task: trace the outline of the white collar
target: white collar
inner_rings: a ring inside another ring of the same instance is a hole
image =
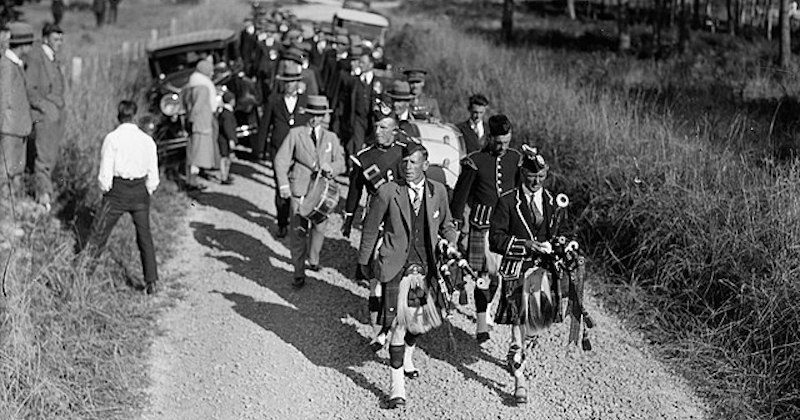
[[[55,57],[55,52],[52,48],[52,47],[47,44],[42,43],[42,48],[45,54],[51,62],[55,61],[56,55]]]
[[[532,196],[537,199],[541,201],[542,196],[544,188],[541,188],[534,192],[529,189],[526,185],[523,185],[523,192],[526,197],[526,198],[529,202]]]
[[[478,122],[473,121],[470,119],[469,121],[471,128],[475,129],[476,127],[481,126],[482,126],[483,121],[481,120],[476,121]]]
[[[223,103],[223,108],[230,111],[230,112],[234,112],[234,107],[229,104],[225,103],[224,105]]]
[[[425,188],[424,187],[425,182],[426,178],[424,176],[417,184],[409,182],[407,183],[410,189],[412,189],[416,191],[420,191]]]
[[[24,67],[24,63],[19,57],[13,50],[9,48],[5,50],[5,56],[15,64],[21,67]]]

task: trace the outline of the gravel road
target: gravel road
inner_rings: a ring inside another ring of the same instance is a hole
[[[474,313],[470,306],[461,308],[453,319],[456,350],[451,352],[445,326],[421,338],[414,358],[422,377],[408,382],[408,407],[397,411],[384,408],[389,383],[388,352],[370,353],[366,289],[351,280],[356,264],[357,229],[349,240],[339,235],[340,216],[333,216],[322,254],[320,273],[311,273],[305,289],[293,290],[288,239],[275,239],[272,171],[269,167],[240,161],[233,164],[234,186],[211,185],[207,191],[196,195],[183,225],[175,227],[184,233],[177,256],[163,266],[164,277],[180,279],[169,287],[179,289],[184,296],[159,321],[161,333],[152,346],[150,405],[143,414],[144,419],[345,419],[411,418],[420,419],[705,419],[706,406],[683,379],[673,374],[649,353],[643,339],[627,330],[590,297],[587,305],[599,325],[593,331],[593,351],[587,353],[566,344],[567,324],[560,324],[544,335],[529,357],[529,404],[517,408],[513,402],[513,380],[503,367],[510,334],[505,328],[494,328],[491,341],[479,346],[474,339]]]

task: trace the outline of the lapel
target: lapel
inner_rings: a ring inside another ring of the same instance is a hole
[[[516,205],[517,213],[528,234],[528,239],[536,239],[531,228],[534,225],[533,220],[533,215],[529,204],[525,198],[525,194],[521,185],[517,190],[516,199]]]
[[[434,199],[434,191],[432,183],[426,178],[425,183],[425,193],[426,199],[423,204],[426,211],[427,222],[431,244],[436,244],[436,235],[438,232],[438,224],[434,224],[433,214],[438,208]],[[443,217],[441,214],[439,217]]]
[[[552,196],[548,190],[543,189],[543,214],[544,220],[547,224],[547,236],[550,237],[551,235],[552,221],[554,220],[552,216],[554,211],[554,200]]]
[[[395,198],[401,214],[403,223],[406,230],[407,237],[409,237],[411,229],[410,226],[411,220],[410,216],[411,210],[411,206],[409,201],[408,192],[408,188],[407,184],[403,181],[402,183],[397,183]]]

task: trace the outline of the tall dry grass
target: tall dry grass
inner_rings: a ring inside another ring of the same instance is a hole
[[[651,105],[646,98],[603,87],[602,83],[586,84],[562,66],[567,54],[534,49],[509,49],[458,31],[448,20],[415,15],[392,38],[390,48],[401,63],[431,69],[427,88],[438,99],[447,120],[465,119],[466,96],[478,91],[489,95],[493,112],[507,113],[514,122],[514,141],[539,146],[552,163],[551,187],[573,197],[571,217],[575,231],[593,254],[595,262],[615,275],[595,280],[596,290],[607,295],[607,301],[632,317],[711,401],[720,417],[743,419],[760,418],[791,419],[800,417],[800,288],[800,254],[800,166],[796,161],[780,166],[751,157],[725,144],[745,144],[752,140],[750,131],[734,124],[690,131],[666,107]]]
[[[141,114],[147,110],[144,92],[151,82],[145,58],[140,49],[148,39],[131,39],[124,29],[110,28],[98,33],[84,31],[65,52],[68,80],[76,69],[72,67],[74,57],[81,57],[81,77],[70,84],[66,95],[67,123],[60,159],[53,175],[57,185],[56,218],[29,218],[22,220],[27,234],[17,244],[10,258],[4,284],[6,295],[0,295],[0,419],[126,418],[135,416],[145,400],[143,393],[147,383],[147,356],[157,313],[170,302],[171,288],[158,299],[149,298],[131,286],[141,281],[141,269],[130,218],[122,218],[109,242],[109,248],[97,262],[84,253],[74,254],[79,241],[84,240],[93,214],[101,199],[96,180],[102,138],[116,126],[116,106],[120,99],[138,98]],[[207,2],[175,14],[176,26],[167,15],[145,22],[163,35],[172,29],[182,32],[198,29],[233,26],[248,9],[246,4],[230,0],[225,2]],[[152,201],[151,220],[159,264],[163,264],[174,250],[179,220],[188,203],[164,180]],[[158,4],[147,4],[146,16],[157,13]],[[179,6],[164,4],[165,10],[176,12]],[[129,42],[128,54],[123,54],[122,41]]]

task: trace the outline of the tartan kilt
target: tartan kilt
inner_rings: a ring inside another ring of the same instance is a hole
[[[524,280],[521,276],[509,278],[503,278],[501,282],[501,293],[497,309],[494,320],[497,325],[521,325],[523,321],[522,317],[523,307],[523,301],[522,297]]]
[[[481,229],[474,226],[470,226],[468,241],[468,250],[467,261],[472,269],[478,271],[485,271],[486,261],[486,254],[488,250],[486,248],[486,240],[489,230],[488,228]]]

